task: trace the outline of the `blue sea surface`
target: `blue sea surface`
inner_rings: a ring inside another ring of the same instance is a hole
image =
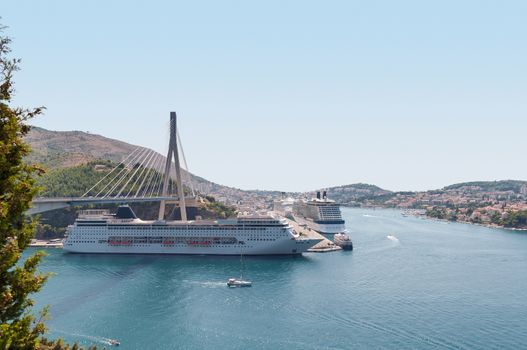
[[[61,250],[50,250],[42,265],[43,270],[56,273],[35,297],[37,309],[50,304],[52,319],[47,323],[50,337],[59,337],[82,344],[108,348],[108,337],[120,340],[122,349],[516,349],[527,348],[527,233],[404,217],[398,211],[342,208],[355,248],[353,252],[310,253],[297,257],[244,257],[247,278],[253,281],[252,288],[228,289],[226,279],[240,275],[240,257],[202,256],[65,255]]]

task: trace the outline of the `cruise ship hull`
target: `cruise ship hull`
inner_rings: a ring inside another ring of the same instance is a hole
[[[116,215],[87,210],[68,228],[68,234],[63,243],[64,252],[77,253],[131,254],[171,254],[194,255],[283,255],[302,254],[321,240],[306,237],[297,233],[285,220],[268,216],[258,217],[242,217],[238,218],[212,221],[190,221],[186,222],[178,221],[145,221],[138,219],[129,206],[120,206]]]
[[[310,228],[318,232],[325,234],[335,234],[345,232],[346,228],[344,224],[327,224],[311,222],[308,225]]]
[[[73,245],[64,244],[64,251],[69,253],[120,254],[162,254],[185,255],[239,255],[243,252],[243,255],[293,255],[305,252],[321,240],[316,239],[290,239],[285,241],[262,244],[229,246],[201,245],[176,244],[172,245],[152,244],[147,247],[139,245],[113,246],[95,243],[80,243]]]

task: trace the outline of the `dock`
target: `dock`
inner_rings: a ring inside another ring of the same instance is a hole
[[[313,230],[306,225],[302,225],[292,220],[285,218],[288,222],[294,229],[298,233],[302,236],[312,239],[322,239],[322,241],[318,243],[314,246],[308,250],[308,252],[323,253],[337,251],[342,250],[342,248],[334,244],[333,242],[314,230]]]
[[[30,242],[29,247],[38,248],[63,248],[63,246],[62,239],[44,240],[40,240],[34,239]]]

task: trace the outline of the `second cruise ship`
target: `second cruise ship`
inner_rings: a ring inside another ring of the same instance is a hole
[[[328,234],[334,234],[346,232],[345,222],[342,218],[339,204],[334,201],[327,198],[327,192],[323,191],[321,197],[321,192],[317,192],[317,197],[310,200],[300,200],[295,202],[293,206],[293,215],[296,221],[302,224],[305,224],[312,229],[321,233]]]

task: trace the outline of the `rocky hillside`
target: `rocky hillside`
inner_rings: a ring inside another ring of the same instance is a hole
[[[92,160],[101,159],[119,162],[137,147],[133,145],[120,141],[93,134],[77,131],[52,131],[37,127],[33,127],[25,140],[32,146],[32,153],[28,160],[31,162],[39,163],[49,168],[65,168],[85,163]]]
[[[33,126],[26,138],[32,149],[32,153],[28,158],[28,162],[42,164],[49,172],[44,176],[51,178],[43,180],[43,184],[52,183],[57,184],[64,175],[79,172],[79,166],[90,163],[95,164],[101,160],[114,162],[119,162],[139,146],[98,135],[79,131],[53,131]],[[214,196],[224,202],[236,203],[250,201],[254,198],[263,196],[267,198],[278,196],[280,192],[264,191],[246,191],[231,187],[220,185],[190,173],[190,177],[194,188],[202,194]],[[46,191],[50,195],[55,195],[63,190],[54,186]],[[68,186],[69,181],[65,181],[61,187]],[[80,186],[86,185],[78,183],[77,190],[81,191]],[[190,178],[184,170],[184,179]],[[61,169],[67,169],[67,171],[57,171]]]
[[[113,162],[119,162],[131,153],[137,146],[121,141],[94,134],[78,131],[53,131],[33,126],[26,138],[32,149],[32,153],[28,158],[28,162],[41,164],[48,169],[56,169],[69,168],[99,160],[107,160]],[[190,174],[194,187],[204,193],[216,193],[224,187],[197,176]]]

